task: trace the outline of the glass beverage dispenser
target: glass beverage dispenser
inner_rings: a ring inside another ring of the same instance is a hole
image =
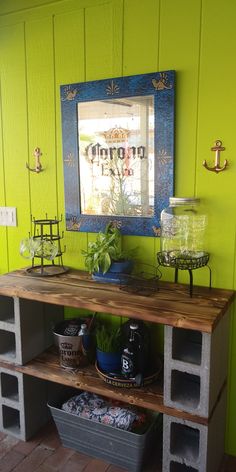
[[[161,212],[161,229],[160,252],[156,255],[160,266],[166,266],[176,268],[175,279],[177,283],[178,273],[178,269],[182,269],[189,270],[190,278],[190,291],[192,291],[192,270],[208,265],[209,255],[205,250],[205,235],[207,227],[207,215],[202,206],[199,198],[183,198],[171,197],[169,200],[169,206]]]
[[[167,257],[198,257],[203,255],[204,247],[204,240],[207,223],[207,215],[203,213],[203,210],[199,198],[181,198],[171,197],[169,200],[170,204],[168,208],[164,209],[161,214],[161,252],[165,252]]]

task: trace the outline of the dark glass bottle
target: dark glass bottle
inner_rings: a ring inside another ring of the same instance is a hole
[[[138,325],[135,323],[130,323],[130,329],[129,338],[127,344],[124,348],[121,358],[121,366],[122,374],[127,378],[134,378],[139,372],[139,362],[140,338],[138,330]]]

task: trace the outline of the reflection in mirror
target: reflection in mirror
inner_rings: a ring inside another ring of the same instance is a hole
[[[102,231],[111,220],[118,226],[123,234],[160,236],[160,214],[163,208],[168,206],[169,197],[173,195],[173,159],[174,137],[174,71],[166,71],[66,85],[61,86],[62,133],[65,192],[66,230],[94,232]]]
[[[154,104],[153,95],[101,101],[78,103],[79,143],[80,156],[79,161],[79,171],[81,179],[80,193],[81,209],[81,214],[151,217],[154,212]]]

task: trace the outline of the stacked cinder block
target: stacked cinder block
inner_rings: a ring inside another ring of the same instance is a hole
[[[192,330],[165,326],[165,350],[164,373],[164,404],[207,420],[198,422],[187,421],[164,414],[163,451],[163,472],[217,472],[224,449],[225,400],[228,354],[228,344],[229,314],[226,314],[211,334]]]
[[[0,296],[0,360],[13,362],[22,365],[29,361],[42,352],[52,344],[53,340],[53,325],[63,319],[63,308],[59,306],[51,305],[29,300],[12,297]]]
[[[39,354],[51,345],[53,341],[53,327],[55,323],[63,319],[63,308],[38,302],[13,297],[0,296],[0,360],[8,362],[22,365],[29,361]],[[0,369],[0,430],[24,440],[29,438],[48,420],[47,401],[47,382],[8,369],[6,363],[6,367]]]
[[[45,381],[3,368],[0,368],[0,431],[10,434],[22,440],[27,440],[38,431],[38,429],[48,421],[47,400],[47,382]]]
[[[207,425],[205,425],[163,414],[163,472],[218,472],[224,452],[224,430],[226,406],[226,388],[224,388],[220,398]]]

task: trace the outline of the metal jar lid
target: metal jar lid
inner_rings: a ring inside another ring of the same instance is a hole
[[[170,197],[169,200],[169,202],[171,206],[186,205],[196,204],[200,203],[200,198],[192,197]]]
[[[130,329],[133,330],[139,329],[138,328],[138,324],[136,323],[131,323],[130,325]]]

